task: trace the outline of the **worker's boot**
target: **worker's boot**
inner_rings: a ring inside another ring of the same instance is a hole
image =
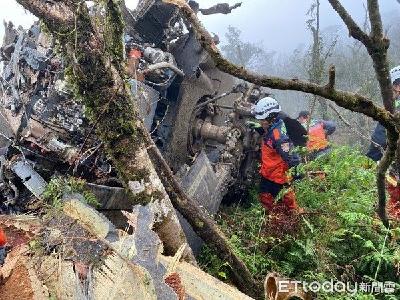
[[[388,209],[389,215],[393,218],[400,220],[400,187],[399,185],[395,186],[389,183],[388,182],[386,188],[389,194]]]
[[[269,193],[260,193],[259,195],[259,199],[262,205],[268,212],[272,211],[273,207],[274,207],[274,203],[275,201],[273,196]]]
[[[297,203],[295,193],[293,189],[291,188],[289,188],[289,189],[284,195],[282,199],[282,203],[283,203],[285,209],[291,212],[297,212],[301,213],[303,210],[299,208],[298,204]]]

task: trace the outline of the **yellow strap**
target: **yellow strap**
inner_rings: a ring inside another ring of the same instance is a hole
[[[397,186],[397,180],[393,177],[387,174],[386,177],[386,181],[391,185],[395,187]]]

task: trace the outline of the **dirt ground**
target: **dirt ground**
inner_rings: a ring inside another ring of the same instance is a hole
[[[34,295],[29,278],[29,274],[27,269],[22,265],[18,265],[12,272],[9,278],[4,282],[0,281],[0,300],[29,300],[33,299],[33,295]]]

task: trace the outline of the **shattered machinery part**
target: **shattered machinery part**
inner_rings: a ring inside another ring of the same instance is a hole
[[[174,170],[178,170],[186,162],[189,155],[194,155],[192,148],[193,143],[192,139],[193,127],[195,127],[196,113],[195,108],[199,100],[206,96],[212,95],[216,92],[227,91],[231,89],[234,84],[233,77],[217,70],[212,62],[208,61],[200,66],[204,67],[200,70],[199,74],[185,77],[180,87],[177,106],[173,112],[173,116],[174,121],[172,126],[171,135],[164,147],[164,154],[168,162]]]
[[[227,135],[230,128],[225,126],[218,126],[214,125],[209,122],[204,121],[198,118],[195,122],[195,126],[193,126],[193,135],[196,137],[200,137],[204,139],[209,139],[217,141],[220,143],[224,144],[225,143],[227,139]]]

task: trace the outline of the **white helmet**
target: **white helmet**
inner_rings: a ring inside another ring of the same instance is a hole
[[[268,118],[272,113],[278,113],[282,110],[279,104],[274,98],[270,97],[266,97],[259,100],[256,105],[252,107],[252,112],[255,116],[255,118],[260,120]]]
[[[390,70],[390,75],[392,84],[394,84],[395,81],[399,79],[400,79],[400,65],[396,67],[395,67]]]

